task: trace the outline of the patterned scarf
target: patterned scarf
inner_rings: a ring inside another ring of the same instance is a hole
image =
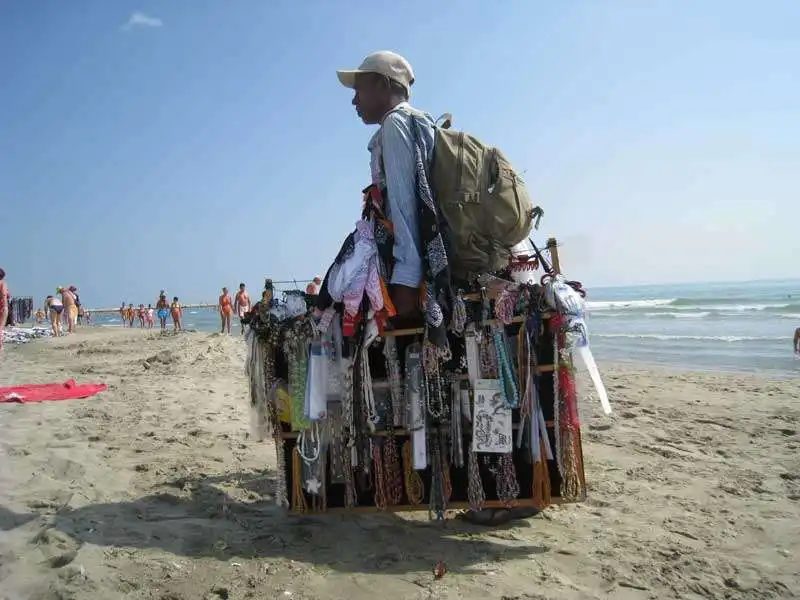
[[[451,276],[443,232],[445,224],[436,204],[429,182],[430,180],[427,161],[421,142],[421,135],[419,117],[412,113],[411,124],[414,145],[416,169],[415,176],[416,192],[419,204],[420,228],[421,238],[424,245],[423,263],[425,276],[424,284],[427,339],[435,345],[441,358],[447,360],[451,356],[446,333],[452,313],[454,295],[451,284]]]

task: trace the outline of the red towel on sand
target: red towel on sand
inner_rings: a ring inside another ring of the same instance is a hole
[[[0,388],[0,403],[9,402],[27,403],[85,398],[93,396],[107,389],[107,384],[93,384],[93,383],[77,385],[73,379],[61,384],[33,384]]]

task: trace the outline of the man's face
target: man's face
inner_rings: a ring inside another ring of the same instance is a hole
[[[380,75],[369,73],[356,75],[354,90],[355,92],[352,102],[356,109],[357,114],[366,125],[378,124],[385,113],[388,100],[387,96],[388,88],[387,82]]]
[[[239,288],[241,292],[244,292],[245,290],[245,285],[241,285],[240,288]]]

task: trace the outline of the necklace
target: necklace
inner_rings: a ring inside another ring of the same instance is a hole
[[[404,415],[404,395],[403,382],[396,344],[396,340],[393,336],[385,339],[384,348],[384,353],[392,403],[393,423],[396,426],[400,426],[405,422]]]
[[[513,504],[520,492],[519,484],[517,480],[513,459],[511,454],[505,454],[500,457],[498,467],[495,473],[498,499],[509,505]]]
[[[402,472],[397,449],[397,442],[395,437],[393,408],[391,405],[388,409],[387,420],[387,437],[383,445],[384,455],[384,463],[387,481],[387,502],[391,505],[398,505],[402,500],[403,489]]]
[[[454,378],[451,384],[451,419],[450,423],[451,427],[451,456],[452,464],[457,468],[462,468],[464,465],[463,444],[462,423],[461,398],[461,389],[460,382]]]
[[[375,490],[374,499],[375,505],[378,510],[385,510],[387,505],[386,488],[386,480],[380,446],[374,442],[372,445],[372,452],[375,480]]]
[[[364,347],[359,354],[359,358],[361,366],[361,387],[364,400],[365,419],[371,433],[375,433],[376,425],[380,420],[376,408],[372,377],[369,362],[368,350]]]
[[[499,326],[495,328],[493,335],[494,344],[497,355],[498,374],[500,381],[501,389],[506,405],[512,408],[516,408],[519,403],[519,397],[513,369],[509,358],[504,333]]]
[[[466,305],[463,296],[463,290],[459,289],[455,298],[453,305],[450,330],[458,335],[462,335],[467,323],[467,314]]]
[[[433,518],[434,513],[437,520],[443,520],[447,501],[446,496],[443,471],[442,456],[440,444],[441,438],[437,434],[438,432],[432,432],[429,436],[428,445],[431,454],[430,458],[432,475],[431,478],[431,491],[429,501],[429,518]]]
[[[480,368],[480,378],[492,379],[497,378],[498,374],[497,359],[497,354],[494,348],[494,339],[487,331],[483,331],[479,334],[478,341]]]
[[[442,389],[439,371],[439,362],[437,348],[431,343],[426,341],[423,345],[423,371],[425,382],[424,388],[426,393],[425,404],[428,414],[435,420],[441,419],[444,413],[444,403],[442,395]]]
[[[412,441],[405,441],[402,448],[402,457],[406,495],[409,503],[412,505],[419,505],[422,501],[424,497],[424,484],[419,474],[413,468]]]
[[[472,450],[468,457],[468,497],[471,511],[480,511],[483,507],[485,500],[485,493],[480,472],[478,454]]]
[[[422,349],[420,343],[416,342],[409,345],[406,350],[405,365],[406,369],[405,388],[405,397],[408,421],[407,426],[409,430],[414,431],[425,428],[426,422],[425,399],[423,393],[424,377],[421,357]]]

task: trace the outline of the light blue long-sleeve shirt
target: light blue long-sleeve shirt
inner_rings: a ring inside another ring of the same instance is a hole
[[[420,212],[415,188],[416,168],[413,131],[408,103],[401,103],[384,117],[380,129],[372,138],[368,147],[371,154],[373,181],[377,180],[384,184],[387,190],[387,216],[393,224],[395,241],[394,250],[395,263],[391,283],[415,288],[420,286],[423,278],[423,251],[419,223]],[[434,142],[434,123],[430,117],[417,119],[420,124],[420,142],[429,165],[432,158]]]

